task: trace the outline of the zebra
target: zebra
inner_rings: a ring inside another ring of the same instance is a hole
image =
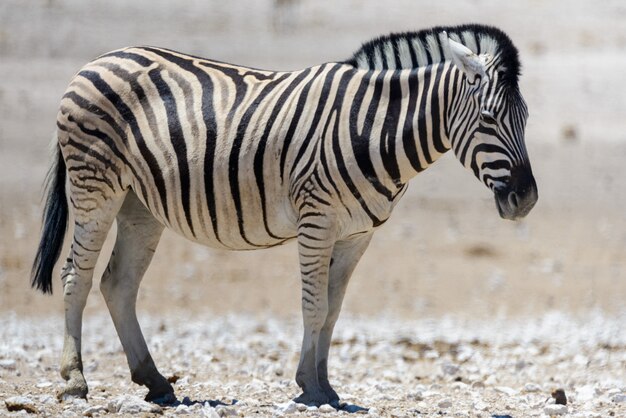
[[[139,286],[165,227],[197,243],[220,249],[249,250],[272,247],[296,240],[299,255],[304,336],[295,379],[302,392],[294,401],[311,405],[338,404],[339,398],[328,379],[327,362],[332,334],[350,277],[375,232],[387,219],[407,188],[408,181],[452,148],[458,160],[492,191],[501,218],[518,219],[527,215],[539,198],[523,136],[528,112],[518,85],[520,66],[517,49],[506,34],[494,27],[472,24],[388,35],[367,42],[348,60],[323,64],[297,71],[267,71],[215,61],[156,47],[131,47],[109,52],[88,63],[74,77],[62,98],[58,114],[54,158],[48,177],[41,239],[32,269],[32,286],[52,294],[52,271],[62,248],[71,205],[74,232],[70,251],[61,272],[65,307],[65,336],[60,371],[67,383],[58,393],[59,398],[86,397],[88,389],[83,373],[81,354],[82,315],[100,250],[114,219],[118,225],[115,246],[99,285],[126,355],[133,382],[147,387],[146,401],[175,402],[174,388],[156,368],[137,320],[135,306]]]

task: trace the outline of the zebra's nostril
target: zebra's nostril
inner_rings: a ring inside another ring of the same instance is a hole
[[[512,208],[518,208],[518,205],[519,203],[517,194],[515,192],[511,192],[510,194],[509,192],[508,199],[509,203]]]

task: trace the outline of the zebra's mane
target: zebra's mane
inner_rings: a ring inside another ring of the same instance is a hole
[[[496,27],[474,24],[458,26],[444,27],[436,27],[415,32],[396,33],[379,37],[363,44],[346,63],[358,68],[369,69],[389,69],[418,68],[451,59],[451,53],[447,45],[444,32],[452,39],[463,44],[477,54],[489,53],[498,61],[498,70],[502,72],[501,81],[516,88],[520,71],[520,65],[517,49],[507,35]]]

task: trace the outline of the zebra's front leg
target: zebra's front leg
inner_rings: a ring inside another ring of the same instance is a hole
[[[339,397],[328,381],[327,361],[334,327],[339,316],[343,300],[349,280],[358,262],[370,243],[373,234],[369,233],[351,239],[336,242],[332,254],[329,273],[328,296],[328,313],[324,324],[321,330],[316,353],[318,381],[320,386],[329,398],[329,403],[334,406],[338,406]]]
[[[334,232],[332,228],[322,225],[314,227],[300,227],[298,235],[299,252],[302,284],[302,308],[304,327],[304,333],[298,369],[296,375],[296,382],[304,392],[294,400],[299,403],[318,406],[330,402],[329,397],[320,385],[317,372],[318,368],[317,354],[320,334],[328,313],[328,277],[330,260],[334,243]]]

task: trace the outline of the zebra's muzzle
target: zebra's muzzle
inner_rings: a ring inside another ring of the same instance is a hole
[[[534,206],[538,198],[537,185],[530,167],[514,167],[511,171],[511,176],[507,186],[495,190],[495,200],[500,216],[505,219],[512,220],[520,219],[526,216]]]

